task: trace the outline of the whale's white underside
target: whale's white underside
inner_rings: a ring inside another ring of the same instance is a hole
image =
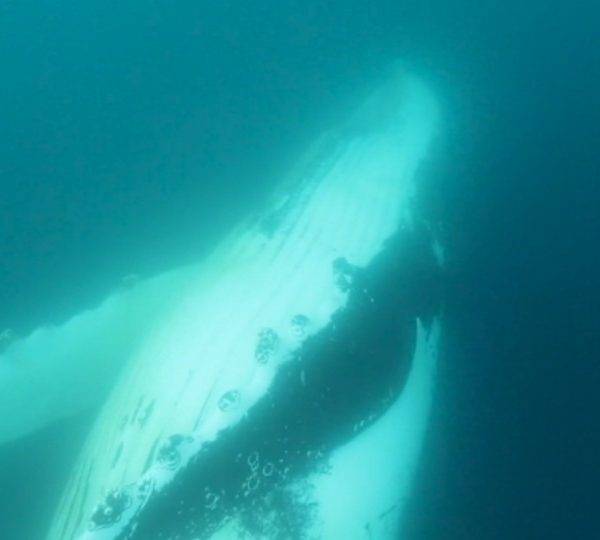
[[[161,491],[199,450],[237,423],[268,390],[279,367],[290,361],[302,342],[326,327],[335,312],[345,307],[349,294],[335,285],[331,261],[343,257],[356,267],[367,267],[397,229],[410,226],[417,169],[427,152],[437,125],[437,106],[427,87],[418,79],[398,71],[378,86],[341,126],[320,136],[274,197],[263,217],[240,225],[205,261],[137,284],[112,296],[96,309],[80,314],[59,328],[43,328],[9,346],[0,358],[0,410],[15,411],[0,423],[0,443],[19,437],[52,421],[80,410],[100,399],[106,400],[71,475],[62,498],[57,497],[57,513],[46,540],[112,540],[147,502],[138,496],[117,525],[89,531],[87,527],[94,508],[111,489],[126,489],[134,493],[145,480]],[[328,472],[316,472],[296,487],[318,507],[309,529],[311,539],[391,540],[396,534],[404,499],[408,493],[427,418],[439,333],[439,321],[427,326],[417,322],[417,341],[411,373],[400,397],[378,421],[332,453]],[[172,434],[187,434],[180,465],[174,470],[146,465],[154,448]],[[281,339],[266,362],[257,362],[257,337],[264,328],[273,328]],[[234,514],[211,540],[249,538]],[[293,320],[299,312],[307,318],[300,328]],[[115,466],[115,452],[121,456]]]

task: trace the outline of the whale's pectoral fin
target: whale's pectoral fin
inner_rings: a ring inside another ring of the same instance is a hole
[[[74,415],[99,403],[109,390],[121,368],[136,347],[141,336],[148,332],[154,323],[156,314],[163,313],[185,285],[192,268],[172,272],[141,282],[127,284],[97,307],[79,314],[59,326],[39,328],[25,338],[15,338],[12,332],[3,332],[0,353],[0,444],[19,438],[57,420]]]

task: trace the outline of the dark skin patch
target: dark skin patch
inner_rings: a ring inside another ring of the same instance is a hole
[[[138,519],[134,533],[129,526],[119,538],[152,540],[183,532],[207,539],[228,516],[239,515],[251,534],[254,522],[258,528],[260,520],[250,519],[252,513],[274,509],[279,521],[274,537],[302,539],[305,520],[295,515],[286,486],[314,470],[327,469],[327,459],[332,450],[350,440],[359,432],[379,418],[399,396],[406,381],[415,344],[416,319],[420,318],[428,326],[439,311],[440,291],[440,275],[430,247],[430,239],[424,228],[415,232],[397,234],[367,269],[354,269],[347,308],[334,314],[330,324],[319,333],[305,340],[295,359],[280,367],[268,392],[237,425],[220,433],[216,440],[205,447],[167,488],[152,496]],[[297,507],[305,519],[308,509]],[[332,260],[332,283],[336,279]]]
[[[131,423],[133,424],[135,421],[140,410],[144,400],[144,396],[141,396],[138,401],[135,409],[134,412],[131,417]]]
[[[118,447],[113,458],[111,469],[115,467],[119,460],[121,456],[124,447],[123,442],[121,442]]]
[[[140,427],[143,428],[145,424],[151,415],[153,411],[156,401],[157,400],[152,400],[143,410],[140,414],[137,419],[137,421]]]

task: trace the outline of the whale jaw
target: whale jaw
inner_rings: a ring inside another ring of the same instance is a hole
[[[261,539],[392,540],[397,532],[426,425],[440,331],[438,287],[439,270],[428,230],[415,219],[415,178],[437,127],[437,103],[419,79],[395,72],[350,114],[346,123],[317,138],[299,167],[294,168],[260,219],[238,227],[204,262],[160,278],[165,301],[147,326],[142,326],[74,469],[47,540]],[[144,282],[133,285],[136,302],[146,301],[154,286]]]

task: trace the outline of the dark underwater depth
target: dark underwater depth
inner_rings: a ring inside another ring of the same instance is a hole
[[[447,257],[443,288],[444,342],[433,411],[402,540],[589,539],[600,537],[597,509],[600,480],[600,307],[600,68],[599,7],[592,2],[563,3],[500,1],[285,0],[257,2],[198,0],[132,2],[22,2],[0,4],[0,326],[23,336],[42,324],[58,323],[99,302],[128,275],[149,276],[196,260],[271,189],[306,143],[342,111],[345,103],[396,58],[423,78],[438,97],[442,114],[441,132],[422,172],[422,200],[441,235]],[[0,448],[0,540],[37,540],[43,538],[70,466],[94,412]]]

